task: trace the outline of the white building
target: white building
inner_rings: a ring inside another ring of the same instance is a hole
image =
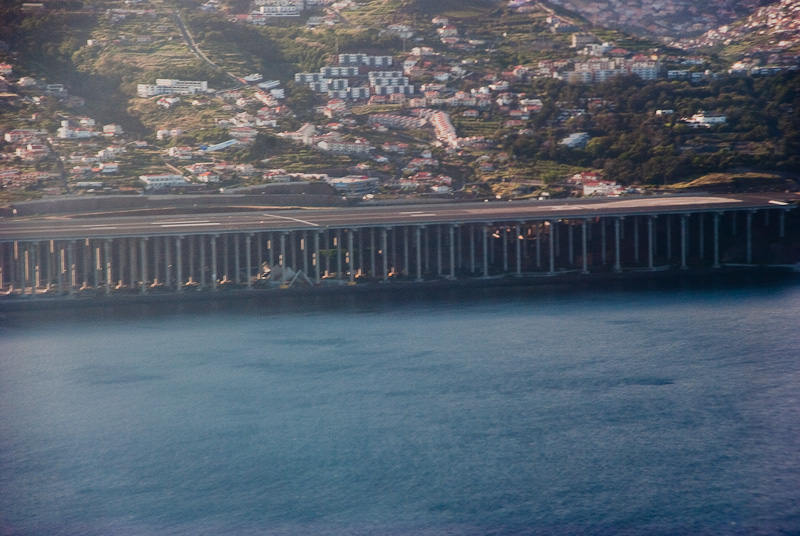
[[[324,151],[336,154],[361,155],[368,155],[374,148],[364,140],[349,141],[335,140],[332,139],[319,142],[317,146]]]
[[[174,174],[149,174],[145,175],[140,175],[138,179],[145,183],[147,189],[152,189],[177,186],[182,186],[188,184],[188,182],[182,175]]]
[[[560,145],[564,145],[570,148],[584,148],[590,139],[590,135],[585,132],[577,132],[579,133],[574,133],[563,139],[559,143]]]
[[[701,111],[688,118],[682,118],[682,120],[690,126],[697,128],[709,128],[712,126],[726,123],[726,116],[723,114],[714,114],[703,111]]]
[[[376,192],[378,187],[378,179],[365,176],[348,176],[339,178],[329,178],[325,180],[339,192],[345,195],[358,196]]]
[[[180,94],[194,94],[208,91],[207,81],[185,81],[174,79],[157,79],[155,84],[137,84],[137,95],[144,98],[159,95]]]

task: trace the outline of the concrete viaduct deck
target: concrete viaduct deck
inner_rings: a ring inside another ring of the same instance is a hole
[[[786,241],[786,216],[798,201],[791,194],[763,194],[651,196],[628,198],[547,201],[431,204],[315,209],[261,210],[183,215],[108,216],[83,214],[0,219],[0,287],[5,294],[34,297],[43,293],[60,293],[168,290],[179,292],[189,288],[216,290],[223,286],[250,288],[264,284],[289,284],[296,273],[303,271],[305,280],[319,284],[330,280],[341,282],[447,279],[544,274],[702,267],[718,267],[725,261],[747,264],[765,262],[764,245]]]

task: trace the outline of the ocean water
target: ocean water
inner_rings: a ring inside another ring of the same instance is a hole
[[[404,295],[386,294],[237,303],[116,306],[5,314],[0,321],[0,535],[359,535],[800,534],[800,284],[785,282],[570,290],[562,288],[476,289]]]

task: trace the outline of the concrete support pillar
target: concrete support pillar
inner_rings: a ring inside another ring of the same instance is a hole
[[[764,213],[764,224],[765,228],[768,228],[770,224],[770,212],[769,210],[765,210]]]
[[[218,280],[217,267],[218,263],[217,250],[217,241],[218,235],[211,235],[210,238],[211,260],[211,283],[213,292],[218,290]]]
[[[571,269],[574,265],[574,251],[573,228],[573,223],[571,219],[568,223],[568,249],[569,247],[568,256],[568,261]]]
[[[195,283],[195,263],[196,265],[195,246],[196,236],[190,234],[187,238],[189,248],[187,265],[188,263],[188,281],[191,283]]]
[[[96,242],[92,242],[92,260],[93,282],[93,286],[95,290],[99,289],[99,274],[102,268],[102,263],[101,258],[100,249],[97,245]]]
[[[752,219],[754,211],[748,211],[746,215],[746,242],[747,240],[746,249],[746,264],[752,264]]]
[[[713,239],[714,257],[713,268],[720,268],[721,264],[720,264],[719,229],[720,218],[721,214],[719,213],[714,213]]]
[[[129,285],[131,290],[135,289],[137,283],[136,262],[136,238],[129,238],[128,241],[129,263]]]
[[[588,221],[585,219],[583,219],[581,224],[582,238],[582,274],[589,274],[588,263]]]
[[[422,274],[422,227],[417,225],[416,230],[416,281],[419,282],[423,281]]]
[[[222,236],[223,261],[222,272],[222,282],[226,283],[230,281],[229,272],[229,268],[230,264],[229,260],[230,250],[229,243],[230,239],[230,235],[226,234]]]
[[[779,214],[779,237],[784,239],[785,235],[785,216],[786,212],[785,210],[781,210]]]
[[[388,229],[384,227],[381,231],[382,251],[383,273],[383,280],[384,282],[388,281],[388,252]]]
[[[337,229],[336,235],[337,249],[337,279],[341,280],[342,278],[342,233],[341,229]]]
[[[327,230],[329,231],[325,231],[324,238],[325,236],[325,252],[326,250],[325,259],[325,272],[326,276],[330,276],[331,270],[331,253],[332,249],[331,236],[331,231]]]
[[[495,249],[493,241],[491,239],[493,234],[494,233],[490,232],[489,239],[489,261],[490,265],[494,265],[495,263]]]
[[[257,252],[257,277],[260,277],[261,273],[262,266],[264,261],[263,250],[263,237],[261,233],[255,233],[257,248],[256,254]]]
[[[286,240],[287,232],[282,232],[280,236],[280,257],[281,279],[281,284],[285,284],[287,279],[286,274]]]
[[[680,268],[684,270],[688,269],[687,262],[687,255],[688,243],[687,230],[688,214],[681,214],[680,222],[681,232],[681,261]]]
[[[736,211],[732,211],[734,212],[731,212],[731,236],[736,237],[737,235],[737,224],[738,214]]]
[[[50,240],[49,243],[47,261],[48,266],[47,269],[47,276],[48,282],[47,286],[48,290],[52,287],[54,280],[56,276],[55,270],[56,262],[56,249],[54,240]]]
[[[106,239],[103,244],[104,250],[105,269],[106,273],[105,290],[106,295],[110,294],[111,289],[112,275],[112,267],[111,244],[111,239]]]
[[[560,248],[560,221],[556,220],[551,222],[551,238],[555,245],[555,257],[561,257]]]
[[[409,242],[409,228],[404,226],[404,270],[403,274],[408,277],[410,274]]]
[[[83,280],[81,288],[85,289],[89,287],[89,271],[91,264],[91,247],[89,238],[82,241],[82,266]]]
[[[423,257],[422,255],[424,273],[429,273],[432,271],[431,268],[430,235],[430,228],[424,226],[423,231]]]
[[[515,227],[515,234],[516,256],[516,276],[521,278],[522,274],[522,243],[524,238],[521,234],[521,224],[517,223]]]
[[[302,246],[303,266],[304,274],[308,277],[310,273],[309,270],[308,232],[303,230],[302,237]]]
[[[68,290],[70,296],[74,295],[75,291],[75,245],[75,240],[69,242],[67,248],[68,284]]]
[[[146,250],[148,238],[144,237],[140,239],[139,243],[140,249],[140,264],[141,286],[141,293],[145,293],[147,288],[147,282],[148,278],[147,269],[147,252]]]
[[[314,234],[314,249],[315,271],[315,282],[318,286],[321,282],[321,269],[320,246],[320,237],[321,231],[316,231]]]
[[[24,280],[24,277],[20,277],[22,273],[20,267],[20,246],[19,242],[15,241],[12,248],[12,260],[11,264],[12,268],[11,281],[11,290],[13,291],[16,284],[20,282],[20,280]],[[18,285],[17,284],[18,288],[22,288],[22,285]]]
[[[252,260],[252,247],[251,243],[253,234],[249,232],[245,237],[245,260],[246,264],[245,268],[246,272],[246,286],[248,290],[252,290],[253,286],[253,281],[251,268]]]
[[[633,219],[634,233],[634,262],[638,265],[640,259],[639,250],[639,217],[634,215]]]
[[[500,227],[499,232],[502,242],[503,264],[503,272],[504,274],[508,272],[509,261],[508,256],[508,228],[506,224],[504,224]]]
[[[234,268],[235,272],[234,279],[235,284],[240,285],[241,283],[241,263],[240,242],[238,234],[234,234],[232,238],[234,242]]]
[[[178,236],[175,240],[176,269],[176,292],[183,292],[183,268],[182,261],[183,263],[182,248],[182,236]]]
[[[290,231],[290,242],[292,258],[291,267],[295,272],[299,269],[297,259],[298,243],[296,235]]]
[[[648,268],[653,271],[654,267],[654,251],[655,247],[654,242],[655,238],[653,229],[655,216],[648,216],[647,222],[648,242]]]
[[[436,225],[437,241],[437,273],[440,278],[443,274],[443,261],[442,240],[441,225]]]
[[[32,281],[31,282],[31,295],[34,299],[39,285],[40,275],[40,253],[39,251],[40,247],[38,242],[34,242],[31,246]]]
[[[607,260],[607,253],[606,230],[606,222],[605,218],[600,218],[601,234],[601,249],[602,253],[601,258],[601,264],[605,267]]]
[[[473,276],[477,269],[476,264],[475,237],[475,226],[471,224],[470,227],[469,241],[470,245],[471,270],[470,270]]]
[[[615,257],[614,272],[621,272],[621,230],[622,218],[618,216],[615,220]]]
[[[274,233],[269,233],[268,249],[269,267],[271,270],[274,266],[274,245],[275,247],[274,239],[275,241]]]
[[[668,263],[672,264],[671,263],[672,259],[672,215],[666,215],[666,238],[667,254],[666,252]]]
[[[125,284],[124,279],[126,268],[125,264],[126,254],[126,247],[127,239],[123,238],[118,240],[118,249],[119,267],[117,271],[118,275],[118,287],[122,288]],[[62,267],[61,272],[63,277],[64,270],[63,265],[64,264],[63,257],[63,249],[62,252]]]
[[[456,233],[456,265],[459,269],[463,269],[463,238],[462,227],[458,226]]]
[[[488,253],[489,247],[488,240],[489,230],[489,226],[487,223],[483,228],[483,277],[488,278],[489,274],[489,257]]]
[[[171,272],[172,274],[171,266],[172,264],[171,259],[172,251],[169,236],[163,236],[164,256],[164,266],[165,270],[164,279],[164,286],[168,288],[171,284]]]
[[[370,230],[370,274],[372,278],[377,278],[377,261],[376,238],[376,228],[372,227]]]
[[[67,262],[66,257],[66,252],[62,244],[57,244],[57,248],[58,280],[58,293],[63,294],[65,290],[66,279],[65,275]],[[21,288],[24,294],[28,276],[28,251],[26,246],[25,252],[23,253],[22,266]]]
[[[160,278],[159,269],[160,264],[161,260],[161,245],[164,238],[154,237],[153,240],[153,266],[154,270],[153,277],[153,284],[155,285],[161,282]]]
[[[549,251],[549,274],[554,276],[555,270],[555,243],[553,234],[555,222],[551,221],[549,223],[548,235]]]
[[[449,229],[449,246],[450,260],[449,264],[450,272],[449,277],[452,281],[456,278],[455,273],[455,268],[456,246],[455,237],[456,225],[451,225]]]
[[[355,262],[354,239],[355,229],[350,229],[348,232],[348,253],[349,283],[354,285],[355,281]]]
[[[536,262],[537,268],[541,269],[542,263],[541,246],[542,226],[542,222],[536,222]]]
[[[200,268],[200,279],[199,284],[201,288],[207,288],[207,281],[206,274],[207,276],[206,262],[207,258],[206,251],[206,235],[199,235],[198,238],[199,242]]]
[[[698,213],[699,225],[699,231],[698,254],[699,258],[702,262],[705,258],[705,232],[704,228],[705,214],[703,213]]]

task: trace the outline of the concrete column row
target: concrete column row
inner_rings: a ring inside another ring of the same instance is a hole
[[[5,293],[34,296],[47,292],[75,295],[78,291],[94,289],[108,293],[125,290],[146,293],[155,288],[181,292],[190,288],[220,289],[228,286],[252,290],[262,279],[287,285],[300,271],[315,284],[329,279],[353,284],[359,280],[387,281],[398,277],[420,282],[430,278],[491,277],[500,275],[553,274],[563,271],[586,273],[605,270],[617,272],[627,269],[688,268],[706,263],[719,268],[723,261],[750,263],[765,257],[762,236],[776,241],[785,238],[787,208],[780,207],[776,218],[755,219],[753,210],[717,212],[569,218],[502,222],[465,222],[321,229],[289,229],[282,231],[138,237],[0,242],[0,288]],[[712,252],[709,260],[705,257],[709,246]]]

